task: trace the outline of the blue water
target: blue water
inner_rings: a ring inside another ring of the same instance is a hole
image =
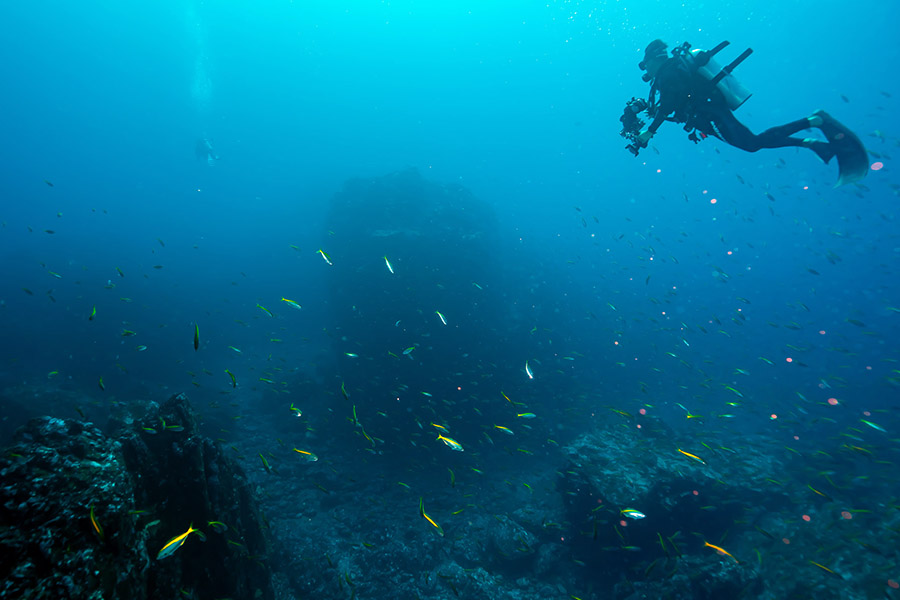
[[[430,420],[454,423],[454,437],[480,447],[477,468],[519,467],[519,457],[490,457],[482,432],[510,416],[500,391],[538,415],[517,445],[536,454],[534,472],[555,470],[559,446],[592,431],[592,418],[613,408],[635,414],[643,408],[675,431],[696,434],[697,424],[685,414],[703,415],[720,443],[740,447],[742,436],[759,434],[772,448],[839,449],[841,432],[891,465],[897,458],[900,351],[898,182],[891,156],[898,152],[898,86],[887,74],[900,61],[900,8],[892,2],[160,2],[135,4],[7,3],[0,8],[0,384],[5,436],[28,417],[49,413],[78,419],[76,407],[103,422],[111,398],[137,406],[185,390],[211,421],[227,421],[234,409],[253,422],[252,457],[265,443],[258,432],[301,406],[321,456],[361,441],[348,404],[386,452],[383,463],[367,463],[370,474],[396,478],[436,464],[441,487],[451,464],[430,455],[404,462],[412,439],[432,448]],[[750,46],[755,52],[735,72],[754,96],[735,114],[755,132],[825,109],[853,129],[872,153],[869,176],[859,184],[833,189],[838,167],[821,165],[810,151],[778,148],[749,155],[712,138],[695,145],[667,123],[637,159],[618,135],[623,104],[633,96],[647,96],[637,67],[649,40],[686,41],[704,49],[728,38],[727,58]],[[356,212],[335,213],[335,198],[349,178],[369,180],[413,168],[428,182],[471,191],[486,212],[460,230],[478,232],[475,245],[433,242],[434,257],[422,258],[429,229],[455,223],[451,210],[440,223],[423,225],[424,240],[387,249],[352,234],[366,229]],[[194,156],[198,139],[208,138],[217,158],[210,163]],[[872,470],[873,487],[892,487],[886,470]],[[900,579],[895,555],[882,579]],[[194,325],[201,327],[201,349],[192,347]],[[877,524],[868,533],[873,541],[885,537]],[[381,257],[390,252],[395,280]]]

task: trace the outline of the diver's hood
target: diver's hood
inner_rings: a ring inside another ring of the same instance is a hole
[[[667,58],[668,56],[666,43],[659,39],[655,39],[646,47],[643,60],[638,65],[641,70],[646,70],[646,62],[654,58]]]

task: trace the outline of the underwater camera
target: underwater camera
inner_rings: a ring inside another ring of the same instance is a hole
[[[637,142],[637,136],[643,128],[645,123],[638,115],[642,112],[648,110],[649,106],[648,100],[632,97],[626,104],[620,120],[623,126],[619,135],[632,142],[625,147],[636,157],[639,151],[642,146]]]

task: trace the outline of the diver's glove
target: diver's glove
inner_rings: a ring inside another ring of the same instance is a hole
[[[653,137],[654,133],[648,129],[643,129],[645,130],[640,131],[636,138],[637,142],[640,147],[646,147],[650,139]]]

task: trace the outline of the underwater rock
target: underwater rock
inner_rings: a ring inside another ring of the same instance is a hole
[[[427,181],[414,168],[377,178],[351,179],[331,200],[326,221],[329,232],[321,247],[331,258],[327,279],[334,327],[348,343],[340,352],[350,351],[362,357],[384,354],[384,348],[393,348],[398,356],[411,341],[429,337],[439,326],[444,339],[462,346],[498,321],[502,315],[497,296],[485,292],[484,286],[501,285],[503,270],[496,260],[499,224],[492,207],[461,186]],[[446,311],[453,306],[452,314],[446,314],[447,328],[435,311]],[[464,361],[444,366],[448,369],[463,369]]]
[[[149,561],[146,531],[134,527],[133,481],[122,458],[120,443],[106,437],[93,426],[73,420],[45,417],[31,420],[15,435],[15,445],[0,458],[0,553],[4,558],[0,571],[0,598],[147,598],[146,580]]]
[[[664,577],[660,572],[656,578],[643,581],[624,581],[615,586],[614,597],[624,600],[641,600],[649,598],[663,598],[701,600],[710,600],[746,598],[758,597],[763,588],[762,582],[756,575],[754,570],[729,561],[713,562],[696,557],[682,557],[678,570]]]
[[[743,507],[749,504],[761,511],[783,507],[789,500],[777,482],[767,481],[769,474],[784,471],[784,464],[774,455],[745,448],[738,457],[732,450],[722,447],[706,447],[690,437],[679,436],[665,428],[659,421],[645,418],[641,428],[612,427],[580,436],[565,448],[570,463],[562,487],[572,492],[567,499],[571,511],[573,503],[582,503],[591,511],[600,504],[617,513],[626,508],[634,508],[647,515],[647,519],[674,519],[682,512],[697,515],[699,508],[706,508],[703,522],[722,520],[726,523],[746,511]],[[727,487],[720,484],[722,480],[731,482]],[[733,514],[728,512],[732,504],[736,505]]]
[[[517,560],[533,554],[535,550],[536,540],[535,536],[506,515],[495,515],[495,521],[486,532],[492,548],[503,560]]]
[[[331,199],[329,225],[337,239],[350,234],[358,243],[383,249],[386,242],[401,251],[409,248],[405,245],[422,237],[435,253],[447,255],[455,252],[467,255],[474,251],[490,248],[496,233],[497,219],[489,205],[479,200],[468,189],[456,184],[440,184],[428,181],[416,169],[412,168],[376,178],[358,178],[347,181],[343,189]],[[353,248],[341,249],[350,252],[358,249],[355,243]],[[461,242],[470,242],[467,249]],[[375,258],[381,258],[382,251]]]
[[[648,583],[633,596],[626,583],[617,587],[615,597],[661,597],[663,589],[672,597],[717,598],[736,597],[760,586],[759,570],[704,546],[704,537],[695,537],[685,532],[699,532],[709,540],[719,541],[730,531],[729,541],[736,536],[735,523],[744,521],[746,530],[768,512],[782,509],[790,501],[777,484],[765,482],[767,475],[784,468],[774,456],[747,450],[735,457],[729,449],[700,444],[693,438],[676,434],[656,419],[642,419],[639,427],[610,426],[578,437],[564,449],[570,462],[561,472],[559,486],[566,500],[566,518],[587,534],[573,543],[574,554],[597,574],[631,573],[629,580],[661,578],[669,582],[669,587]],[[727,543],[730,552],[746,556],[753,550]],[[678,572],[692,573],[677,589],[673,583]],[[626,508],[636,511],[623,514]]]
[[[175,395],[160,406],[152,402],[143,418],[118,422],[115,436],[107,437],[90,423],[47,417],[32,420],[16,434],[15,443],[0,460],[0,554],[14,560],[4,560],[0,569],[0,598],[91,598],[141,600],[145,598],[195,598],[199,600],[227,597],[267,600],[276,597],[267,560],[272,548],[255,500],[242,469],[210,440],[200,435],[186,395]],[[191,524],[205,535],[190,535],[171,557],[156,559],[159,552],[171,539],[184,533]]]
[[[135,501],[141,507],[151,507],[152,517],[162,521],[153,548],[162,547],[168,539],[187,530],[187,526],[192,523],[206,534],[206,543],[190,540],[193,547],[179,550],[180,560],[162,562],[163,566],[154,570],[154,584],[166,590],[194,589],[199,597],[273,598],[270,569],[265,563],[271,553],[270,542],[264,530],[265,524],[243,470],[236,462],[222,453],[219,445],[199,434],[194,416],[186,396],[179,393],[160,406],[151,403],[139,427],[127,427],[120,436],[125,460],[136,477]],[[220,522],[222,526],[210,526],[209,522]]]

